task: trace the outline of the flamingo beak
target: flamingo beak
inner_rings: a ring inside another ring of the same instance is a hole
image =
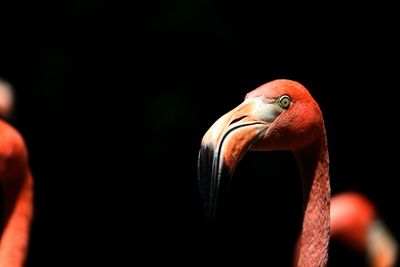
[[[206,133],[202,140],[198,158],[198,177],[200,192],[201,202],[207,218],[211,223],[215,222],[217,211],[220,209],[221,201],[225,196],[228,190],[231,178],[238,163],[252,146],[256,142],[264,137],[269,125],[280,113],[271,102],[260,98],[248,98],[240,105],[217,120]]]

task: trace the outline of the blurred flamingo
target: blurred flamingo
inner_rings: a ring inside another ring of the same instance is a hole
[[[22,137],[18,131],[4,120],[0,118],[0,182],[3,195],[3,209],[0,242],[0,267],[20,267],[24,266],[27,254],[32,217],[33,217],[33,180],[28,161],[28,155],[27,148]],[[11,114],[14,101],[13,102],[12,86],[6,81],[0,79],[0,116],[7,119]]]
[[[331,202],[331,237],[343,243],[356,251],[365,255],[368,265],[372,267],[392,267],[396,264],[398,249],[398,245],[393,235],[383,221],[374,204],[365,196],[360,193],[348,191],[334,195]]]
[[[398,245],[396,240],[379,215],[375,206],[368,198],[359,192],[348,191],[333,195],[331,202],[331,240],[335,239],[349,248],[360,254],[365,256],[368,266],[373,267],[393,267],[396,263],[398,255]],[[294,266],[296,266],[299,248],[299,244],[297,241],[294,257]]]

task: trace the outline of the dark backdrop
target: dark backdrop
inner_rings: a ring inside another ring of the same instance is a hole
[[[197,154],[202,136],[217,118],[240,103],[247,92],[264,83],[277,78],[295,79],[306,86],[320,105],[325,117],[330,152],[332,193],[355,190],[365,193],[376,203],[383,217],[400,240],[400,221],[397,215],[397,108],[398,42],[396,36],[398,22],[393,7],[373,4],[351,6],[331,3],[326,6],[293,4],[284,2],[261,4],[250,1],[235,4],[230,1],[174,1],[125,3],[88,1],[36,1],[32,3],[9,3],[2,6],[1,28],[0,75],[14,84],[17,94],[17,111],[11,123],[25,136],[35,179],[35,213],[28,266],[81,266],[108,263],[112,266],[132,266],[141,261],[191,264],[202,262],[262,264],[268,266],[290,266],[292,250],[301,222],[301,186],[297,166],[290,152],[250,153],[239,164],[220,224],[215,229],[207,226],[200,209],[196,176]],[[363,260],[338,245],[332,245],[330,266],[355,266]]]

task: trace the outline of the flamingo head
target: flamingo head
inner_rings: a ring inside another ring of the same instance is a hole
[[[211,221],[215,221],[217,210],[220,205],[220,200],[227,191],[230,180],[237,165],[247,151],[300,150],[319,138],[324,131],[324,125],[321,111],[318,105],[304,86],[296,81],[280,79],[265,84],[248,93],[241,104],[218,119],[209,129],[203,137],[198,159],[198,175],[201,199],[207,218]]]

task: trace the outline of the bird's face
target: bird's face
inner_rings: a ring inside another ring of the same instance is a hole
[[[321,112],[317,104],[305,88],[299,83],[288,80],[275,80],[259,87],[246,95],[244,102],[218,119],[204,135],[199,153],[198,170],[198,175],[201,195],[203,206],[209,219],[214,220],[216,215],[217,206],[222,193],[227,189],[230,179],[238,163],[248,150],[268,151],[275,150],[295,150],[300,149],[320,136],[323,130],[323,121]]]

